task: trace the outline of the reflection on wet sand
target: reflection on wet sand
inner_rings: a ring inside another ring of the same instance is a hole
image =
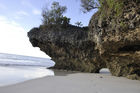
[[[18,83],[28,80],[42,77],[47,76],[54,76],[54,72],[51,70],[47,69],[43,67],[35,67],[19,66],[0,66],[0,86],[4,86]]]

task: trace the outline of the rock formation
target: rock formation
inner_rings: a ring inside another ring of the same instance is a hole
[[[87,39],[88,37],[88,29],[89,28],[85,27],[82,28],[70,25],[65,28],[60,25],[55,25],[50,28],[51,27],[47,27],[42,29],[42,27],[38,28],[33,28],[28,34],[30,41],[34,47],[41,47],[39,48],[52,58],[52,60],[56,62],[56,64],[54,68],[59,69],[73,70],[87,72],[99,72],[100,69],[104,67],[106,67],[105,64],[97,54],[98,51],[94,51],[95,43]]]
[[[95,44],[96,48],[95,49],[99,51],[99,55],[103,58],[104,62],[106,62],[107,68],[109,68],[112,74],[112,75],[119,76],[124,76],[133,79],[140,79],[140,4],[139,0],[118,0],[117,3],[115,2],[114,6],[111,10],[111,8],[106,8],[108,6],[104,6],[102,9],[102,11],[98,11],[92,18],[89,25],[90,29],[89,34],[89,40],[93,41],[96,45]],[[109,4],[104,4],[107,5],[109,6]],[[118,8],[119,10],[116,9]],[[118,2],[118,6],[117,4]],[[120,9],[121,7],[121,11]]]
[[[112,74],[113,75],[118,76],[122,76],[127,77],[131,79],[139,79],[140,81],[140,1],[138,0],[102,0],[105,2],[99,2],[101,3],[101,7],[97,13],[93,15],[93,16],[90,21],[89,25],[89,29],[87,28],[82,28],[70,25],[66,26],[68,27],[64,27],[61,25],[53,25],[52,27],[42,26],[38,27],[40,28],[33,28],[28,34],[30,41],[34,47],[38,47],[48,55],[52,58],[52,60],[56,62],[55,68],[59,69],[74,70],[88,72],[100,72],[98,71],[102,68],[108,67]]]

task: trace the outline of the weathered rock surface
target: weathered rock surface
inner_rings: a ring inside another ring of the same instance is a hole
[[[140,1],[138,0],[104,0],[103,4],[101,8],[97,13],[93,15],[89,24],[89,30],[86,28],[82,28],[69,25],[69,26],[65,28],[59,25],[60,26],[52,26],[51,28],[47,28],[47,26],[45,29],[41,27],[37,28],[33,28],[28,34],[30,41],[34,47],[38,47],[48,55],[56,62],[55,68],[59,69],[74,70],[88,72],[99,72],[100,69],[105,67],[109,68],[112,74],[112,75],[119,76],[123,76],[132,79],[136,79],[140,80]]]
[[[120,6],[122,9],[120,14],[118,16],[115,11],[116,10],[108,10],[108,14],[103,13],[105,10],[99,12],[95,14],[90,22],[89,27],[90,27],[89,38],[92,41],[96,43],[96,50],[98,50],[100,54],[107,66],[110,70],[112,74],[112,75],[119,76],[124,76],[133,79],[139,79],[140,81],[140,2],[137,0],[120,0],[120,2],[125,6]],[[102,16],[102,14],[105,14],[105,16]],[[105,6],[104,9],[106,9]]]
[[[106,67],[105,64],[97,54],[98,51],[94,51],[95,43],[87,39],[88,37],[88,28],[82,28],[70,25],[66,27],[68,28],[64,28],[59,25],[60,26],[52,26],[51,28],[41,29],[41,27],[39,28],[33,28],[28,34],[30,41],[34,47],[41,47],[39,48],[52,58],[52,60],[56,62],[56,64],[54,68],[59,69],[74,70],[86,72],[99,72],[100,69]]]

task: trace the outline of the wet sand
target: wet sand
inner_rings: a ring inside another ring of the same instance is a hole
[[[73,72],[61,71],[55,71],[55,76],[49,76],[37,79],[27,81],[13,85],[8,86],[0,87],[0,93],[140,93],[140,81],[136,80],[131,80],[121,77],[114,77],[107,73],[98,74],[90,73]]]

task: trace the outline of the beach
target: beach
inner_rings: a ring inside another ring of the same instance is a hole
[[[140,93],[140,0],[10,0],[0,0],[0,40],[1,44],[0,47],[0,93]]]
[[[61,71],[55,70],[55,76],[48,76],[36,79],[31,80],[16,84],[7,86],[0,87],[0,93],[140,93],[140,81],[136,80],[132,80],[122,77],[116,77],[112,76],[108,73],[95,74],[93,73],[86,73],[65,71]]]

